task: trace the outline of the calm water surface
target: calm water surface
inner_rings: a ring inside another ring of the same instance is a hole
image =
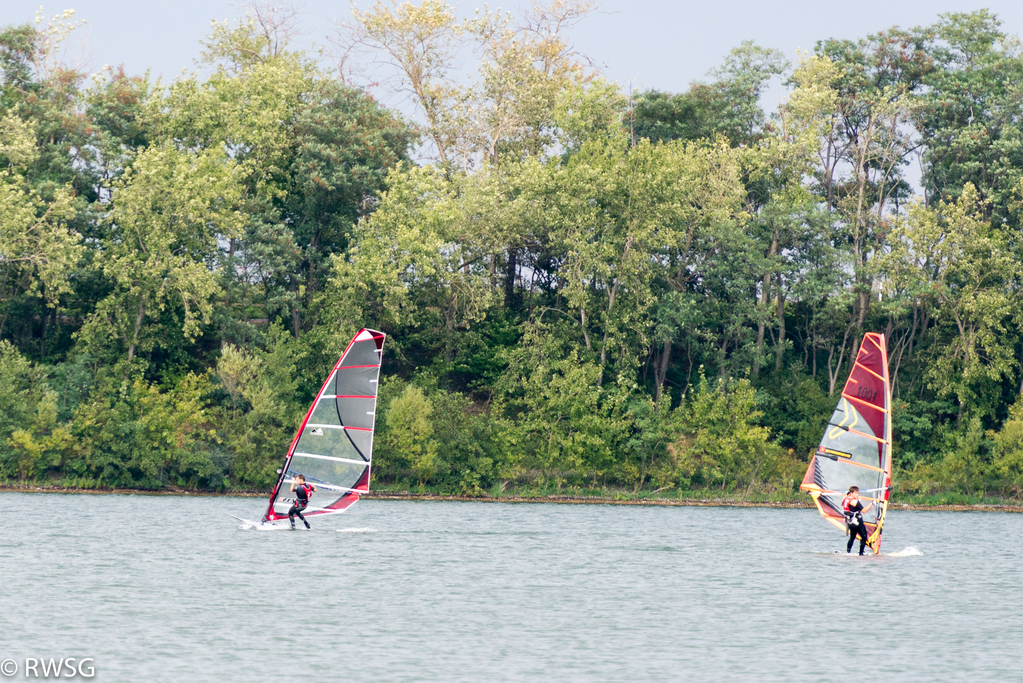
[[[0,510],[8,521],[0,539],[0,659],[74,656],[95,658],[95,681],[724,681],[821,681],[852,674],[857,681],[1023,681],[1023,515],[989,513],[889,512],[883,552],[918,549],[919,554],[857,558],[835,553],[845,540],[813,510],[364,501],[339,518],[313,520],[313,532],[243,530],[226,513],[252,518],[262,514],[256,499],[0,493]]]

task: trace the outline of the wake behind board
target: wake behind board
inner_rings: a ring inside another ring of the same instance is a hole
[[[231,517],[243,523],[243,528],[249,528],[259,530],[275,530],[288,528],[288,525],[271,522],[259,522],[242,518],[232,514],[226,513]]]
[[[849,553],[843,550],[828,550],[809,553],[818,557],[845,557],[851,560],[856,559],[862,559],[871,560],[876,557],[879,558],[899,558],[916,557],[924,555],[918,548],[911,546],[903,549],[904,550],[876,554],[878,555],[869,554],[862,556],[855,552]]]

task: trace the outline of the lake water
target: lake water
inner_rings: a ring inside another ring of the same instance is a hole
[[[391,501],[364,500],[340,517],[312,520],[313,531],[245,531],[227,513],[258,519],[262,501],[240,498],[0,493],[0,510],[7,521],[0,544],[0,659],[13,658],[22,668],[11,680],[24,680],[24,658],[91,657],[97,681],[735,681],[822,681],[849,675],[858,681],[1023,681],[1023,514],[890,511],[882,552],[909,551],[901,556],[858,557],[844,555],[844,537],[813,510]]]

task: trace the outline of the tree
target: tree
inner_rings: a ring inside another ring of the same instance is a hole
[[[434,407],[421,388],[409,384],[402,394],[392,400],[387,413],[387,440],[390,450],[403,460],[407,462],[422,486],[433,476],[437,467],[437,445],[433,438],[433,428],[431,420]]]
[[[511,355],[508,369],[498,384],[516,418],[517,440],[528,454],[524,464],[535,467],[541,475],[545,487],[552,479],[558,489],[571,479],[579,480],[583,473],[589,474],[596,486],[596,479],[606,475],[612,468],[617,450],[623,445],[628,429],[628,419],[623,410],[631,386],[608,387],[600,385],[601,369],[595,362],[580,357],[579,349],[570,344],[561,325],[528,324],[523,340]]]
[[[223,407],[216,414],[217,432],[230,453],[229,471],[232,480],[242,486],[261,488],[271,487],[277,476],[276,472],[294,434],[295,426],[300,422],[312,397],[299,390],[302,379],[298,368],[307,357],[307,351],[279,325],[273,325],[262,337],[260,345],[244,349],[225,346],[213,371],[219,383],[230,399],[230,411]]]
[[[938,396],[955,396],[959,406],[959,422],[966,415],[984,416],[992,413],[999,394],[998,383],[1015,369],[1014,347],[1016,339],[1008,327],[1014,310],[1012,293],[1008,289],[1014,270],[1013,260],[999,234],[993,231],[984,214],[984,203],[973,186],[968,184],[957,201],[939,203],[933,210],[919,203],[911,207],[907,218],[894,233],[898,242],[891,255],[893,280],[900,284],[907,281],[918,284],[914,294],[934,310],[936,343],[931,347],[927,377]]]
[[[334,255],[329,294],[330,319],[342,326],[356,320],[376,321],[412,331],[426,327],[435,330],[436,353],[450,361],[455,351],[455,335],[485,318],[490,303],[494,300],[487,257],[495,252],[487,245],[487,235],[479,232],[469,210],[471,194],[460,192],[462,179],[451,178],[438,168],[398,166],[388,175],[388,190],[382,195],[375,211],[358,224],[351,247],[345,256]]]
[[[542,155],[550,149],[557,137],[555,116],[562,91],[587,84],[591,79],[580,59],[569,47],[563,32],[580,21],[596,7],[587,0],[553,0],[548,2],[534,2],[520,23],[513,23],[510,16],[486,11],[467,24],[466,29],[478,41],[482,55],[479,80],[470,90],[468,116],[477,130],[475,145],[482,156],[495,164],[505,153],[513,158]]]
[[[641,92],[636,97],[629,121],[634,140],[649,139],[654,141],[715,139],[722,135],[734,146],[749,146],[756,143],[765,132],[767,122],[759,101],[770,79],[783,73],[789,66],[780,51],[759,46],[752,41],[746,41],[730,52],[723,65],[710,73],[718,79],[711,84],[693,83],[687,92],[678,94],[663,93],[655,90]]]
[[[723,379],[712,385],[701,375],[700,381],[678,409],[680,425],[674,441],[669,447],[674,473],[683,489],[694,485],[708,487],[719,485],[721,489],[745,487],[748,494],[770,459],[769,429],[755,425],[762,413],[755,408],[755,391],[745,379],[730,387]]]
[[[463,88],[456,84],[453,73],[464,27],[457,19],[452,8],[441,0],[425,0],[419,7],[407,2],[400,4],[393,0],[388,4],[378,0],[367,12],[353,9],[354,25],[343,27],[339,41],[348,49],[357,45],[379,51],[399,73],[400,87],[410,95],[426,120],[424,132],[431,143],[437,159],[444,166],[455,162],[465,124],[460,103],[465,96]]]
[[[1018,498],[1023,497],[1023,401],[1018,400],[1010,409],[1009,418],[1003,425],[999,432],[992,434],[994,442],[992,467],[994,471],[1000,478],[1003,491],[1009,490]]]
[[[908,185],[902,177],[902,167],[908,163],[907,157],[919,144],[910,125],[923,77],[932,68],[924,47],[929,34],[921,30],[906,31],[895,28],[857,41],[828,40],[818,43],[817,52],[839,68],[830,85],[837,91],[837,107],[824,134],[817,177],[818,191],[839,223],[841,240],[848,255],[848,265],[852,269],[855,298],[850,325],[856,332],[851,348],[856,349],[862,335],[877,274],[874,256],[883,250],[891,214],[908,195]]]
[[[213,297],[219,290],[217,279],[208,266],[215,264],[218,237],[236,238],[244,221],[236,209],[242,193],[232,164],[221,150],[192,154],[167,145],[142,150],[122,177],[116,182],[104,245],[104,273],[114,285],[111,294],[97,304],[96,311],[81,331],[81,335],[96,351],[103,351],[114,338],[120,340],[130,362],[139,348],[145,352],[166,341],[160,329],[143,323],[158,316],[169,305],[180,305],[184,314],[177,332],[190,340],[202,334],[201,323],[209,323]]]
[[[996,225],[1019,222],[1011,208],[1015,189],[1023,176],[1019,170],[1023,161],[1023,130],[1020,126],[1021,108],[1017,84],[1023,76],[1023,63],[1017,39],[1001,32],[1001,21],[987,9],[974,12],[943,14],[933,29],[935,39],[928,49],[935,66],[923,79],[928,87],[915,118],[926,145],[923,157],[925,197],[931,205],[957,198],[966,184],[970,182],[988,206]]]
[[[51,307],[55,305],[60,296],[72,291],[70,277],[83,253],[81,237],[69,224],[75,213],[71,188],[59,187],[51,190],[48,202],[31,185],[26,175],[29,166],[38,159],[39,153],[29,124],[10,114],[0,119],[0,165],[0,194],[0,263],[0,334],[4,333],[13,300],[23,296],[42,296]]]
[[[0,341],[0,383],[7,389],[0,393],[0,476],[7,477],[18,476],[23,478],[32,472],[31,463],[19,455],[10,442],[11,436],[16,432],[32,428],[39,412],[48,412],[47,407],[39,411],[38,406],[44,401],[49,402],[48,388],[44,381],[45,377],[40,368],[29,361],[7,340]]]
[[[590,0],[552,0],[535,2],[518,23],[510,15],[486,9],[471,20],[459,21],[453,7],[440,0],[426,0],[419,5],[392,2],[376,2],[368,11],[353,10],[354,24],[343,26],[337,40],[344,63],[361,50],[378,56],[394,70],[396,89],[410,96],[424,122],[422,131],[429,145],[428,153],[445,168],[469,171],[485,159],[495,164],[505,153],[515,158],[545,154],[555,143],[555,115],[560,93],[573,84],[584,84],[590,79],[577,55],[570,49],[563,33],[595,8]],[[472,48],[479,52],[478,76],[468,85],[457,82],[458,60]]]
[[[308,290],[315,293],[322,288],[324,262],[330,255],[343,253],[348,246],[355,224],[375,208],[377,195],[384,190],[388,170],[408,159],[408,151],[414,139],[412,131],[402,120],[386,110],[361,91],[327,81],[317,81],[312,92],[306,96],[311,100],[296,116],[293,130],[297,143],[289,174],[291,182],[284,210],[285,221],[292,225],[296,243],[304,248],[303,270],[307,272],[304,279]]]

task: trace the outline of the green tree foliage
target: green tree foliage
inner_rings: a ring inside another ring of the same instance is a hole
[[[1022,112],[1018,88],[1023,69],[1017,37],[1002,33],[1000,20],[988,11],[944,14],[933,29],[935,41],[929,52],[934,67],[923,77],[928,90],[921,98],[918,124],[928,141],[924,152],[926,195],[930,203],[958,197],[967,184],[971,184],[983,200],[990,201],[987,212],[1000,224],[1007,221],[1018,227],[1018,218],[1011,209],[1021,177],[1023,142],[1020,116]]]
[[[892,269],[907,287],[917,287],[917,297],[933,308],[936,316],[934,332],[938,342],[933,348],[926,376],[939,397],[955,396],[961,412],[980,415],[992,412],[1000,399],[1000,385],[1004,378],[1012,376],[1016,367],[1015,348],[1019,335],[1012,330],[1013,301],[1010,286],[1016,265],[1000,235],[992,230],[984,215],[984,206],[972,184],[967,184],[956,201],[942,202],[933,210],[918,204],[910,208],[908,218],[897,232],[899,246],[891,253],[897,263]]]
[[[132,380],[105,373],[99,378],[92,394],[77,410],[71,428],[75,437],[73,446],[74,458],[64,466],[65,476],[88,484],[127,487],[159,488],[170,485],[189,488],[217,488],[222,483],[224,463],[216,461],[216,452],[208,447],[206,442],[214,428],[208,421],[206,394],[210,391],[207,377],[186,375],[170,390],[165,390],[140,378]]]
[[[46,198],[36,190],[27,176],[29,168],[40,156],[29,123],[10,113],[0,119],[0,241],[3,245],[0,255],[0,334],[2,334],[12,310],[24,299],[42,298],[52,307],[62,295],[71,293],[70,277],[82,255],[81,235],[68,224],[75,216],[71,187],[53,187]]]
[[[378,410],[374,483],[482,496],[522,485],[542,490],[629,489],[639,495],[698,489],[724,495],[792,495],[866,330],[886,333],[893,386],[896,477],[901,492],[1023,495],[1019,450],[1023,339],[1019,81],[1023,67],[1017,41],[989,11],[942,15],[929,27],[887,29],[856,40],[823,40],[791,68],[777,51],[743,42],[708,77],[681,93],[623,91],[572,50],[565,31],[596,8],[586,0],[539,1],[518,17],[488,8],[466,21],[444,0],[381,2],[359,10],[336,38],[338,73],[295,45],[297,14],[279,5],[259,5],[234,22],[214,22],[199,59],[203,70],[165,82],[108,68],[87,81],[71,55],[78,34],[72,13],[0,30],[0,387],[0,479],[101,486],[266,489],[326,373],[355,331],[366,325],[389,333]],[[409,97],[415,125],[356,85],[359,60],[390,66],[389,84]],[[776,112],[765,111],[760,100],[773,80],[789,90]],[[917,154],[922,161],[921,198],[911,183]]]
[[[387,411],[387,447],[408,466],[421,485],[427,481],[437,472],[437,445],[433,438],[433,404],[420,388],[409,384],[402,393],[391,401]]]
[[[45,389],[41,382],[41,372],[36,368],[7,340],[0,340],[0,381],[6,390],[0,393],[0,461],[4,477],[27,476],[29,473],[15,450],[11,449],[10,438],[14,433],[31,429],[38,406],[44,396]]]
[[[297,396],[299,386],[298,367],[306,352],[279,326],[273,326],[266,335],[263,347],[247,350],[225,345],[216,367],[215,376],[229,400],[222,403],[215,413],[219,426],[218,437],[232,456],[229,471],[234,482],[246,487],[267,487],[276,480],[276,471],[308,403]]]
[[[769,443],[770,430],[756,424],[762,414],[756,407],[755,391],[747,380],[742,380],[730,387],[721,379],[713,387],[703,375],[677,410],[679,426],[676,439],[669,447],[671,475],[684,489],[691,486],[752,489],[764,469],[768,479],[773,473],[769,471],[777,466],[779,448]]]
[[[139,346],[149,351],[167,334],[154,325],[145,325],[148,316],[157,316],[172,304],[180,305],[183,313],[179,331],[190,341],[200,334],[200,324],[210,322],[212,299],[218,290],[216,274],[209,269],[217,251],[217,238],[237,236],[243,219],[236,209],[241,194],[232,163],[217,149],[194,156],[168,145],[140,151],[125,175],[116,182],[105,242],[103,272],[112,284],[113,291],[96,305],[96,312],[83,328],[82,335],[95,352],[108,346],[110,337],[121,340],[130,362]]]
[[[1023,496],[1023,401],[1017,401],[1010,411],[1010,417],[1004,424],[1000,432],[993,434],[994,440],[994,451],[993,466],[995,478],[999,481],[1004,491],[1010,492],[1018,498]]]
[[[752,145],[763,137],[767,121],[759,102],[771,79],[784,73],[788,65],[780,51],[762,47],[750,41],[746,41],[732,51],[721,67],[710,73],[718,79],[711,84],[694,83],[687,92],[678,94],[665,93],[655,90],[637,93],[629,121],[633,138],[655,141],[684,140],[713,140],[721,135],[733,145]]]

